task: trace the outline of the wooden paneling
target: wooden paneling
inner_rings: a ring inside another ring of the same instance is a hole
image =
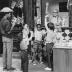
[[[64,50],[56,49],[53,50],[53,55],[54,65],[53,63],[54,67],[54,72],[66,72],[66,58]]]
[[[58,47],[57,49],[53,49],[53,58],[54,68],[54,72],[72,72],[72,49],[65,49],[61,48],[59,49]]]
[[[69,8],[69,27],[72,27],[72,4]]]
[[[69,68],[68,72],[72,72],[72,50],[69,50]]]

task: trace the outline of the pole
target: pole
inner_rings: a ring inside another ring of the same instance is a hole
[[[45,14],[46,4],[46,0],[41,0],[41,26],[43,27],[44,26],[45,18]]]

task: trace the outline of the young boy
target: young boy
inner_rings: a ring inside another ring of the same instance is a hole
[[[45,44],[46,42],[46,48],[48,59],[48,67],[45,68],[45,70],[54,70],[53,69],[53,53],[52,49],[55,42],[56,37],[55,39],[56,35],[54,31],[54,24],[50,22],[51,23],[45,23],[45,27],[47,31],[47,35],[45,39],[46,40]],[[51,68],[52,68],[52,69],[51,69]]]
[[[34,38],[35,38],[33,46],[34,52],[33,51],[33,56],[32,60],[35,62],[34,65],[36,64],[37,60],[36,61],[37,54],[39,58],[39,61],[41,64],[42,60],[42,45],[41,47],[42,39],[42,32],[40,24],[37,24],[36,28],[34,32]]]

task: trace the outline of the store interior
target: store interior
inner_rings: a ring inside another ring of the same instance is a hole
[[[61,16],[64,20],[64,22],[62,26],[62,31],[64,31],[66,29],[70,31],[70,34],[67,36],[72,36],[70,35],[71,33],[71,28],[72,24],[70,18],[71,20],[71,14],[70,16],[71,12],[70,13],[71,9],[70,11],[68,7],[67,9],[67,0],[46,0],[44,1],[42,0],[42,3],[40,0],[34,1],[36,2],[35,5],[35,11],[32,12],[32,10],[29,10],[29,13],[27,13],[25,17],[24,14],[25,16],[24,12],[25,13],[28,11],[26,9],[26,12],[23,11],[25,10],[23,8],[27,7],[25,6],[23,1],[21,0],[17,1],[18,0],[13,0],[7,1],[9,0],[6,1],[0,0],[0,2],[2,5],[1,4],[0,9],[2,9],[2,7],[7,7],[7,6],[11,7],[13,2],[16,2],[16,4],[13,9],[14,11],[13,15],[18,19],[18,23],[21,18],[23,20],[24,18],[25,23],[29,22],[27,23],[30,24],[31,29],[35,24],[34,25],[35,21],[35,17],[37,20],[36,21],[42,24],[43,27],[44,25],[44,20],[46,13],[45,15],[46,11],[46,3],[50,3],[49,4],[47,11],[48,14],[52,14],[52,12],[54,9],[58,9],[59,11],[59,16]],[[17,30],[17,33],[20,28],[17,28],[21,26],[19,26],[15,28],[15,33]],[[22,5],[21,3],[22,8],[21,6],[20,8],[20,1],[23,3],[23,7]],[[29,2],[30,5],[28,6],[34,6],[34,4],[30,3]],[[14,41],[17,42],[16,38],[15,37]],[[29,15],[29,19],[28,17]],[[21,24],[23,24],[22,22]],[[45,4],[42,4],[43,3]],[[31,14],[33,15],[30,15]],[[28,20],[30,21],[27,21]]]

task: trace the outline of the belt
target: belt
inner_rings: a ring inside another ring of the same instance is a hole
[[[20,50],[23,51],[27,51],[27,49],[23,49],[25,50]]]
[[[52,42],[46,42],[46,44],[49,43],[54,43]]]
[[[27,38],[23,38],[21,39],[25,39]]]

